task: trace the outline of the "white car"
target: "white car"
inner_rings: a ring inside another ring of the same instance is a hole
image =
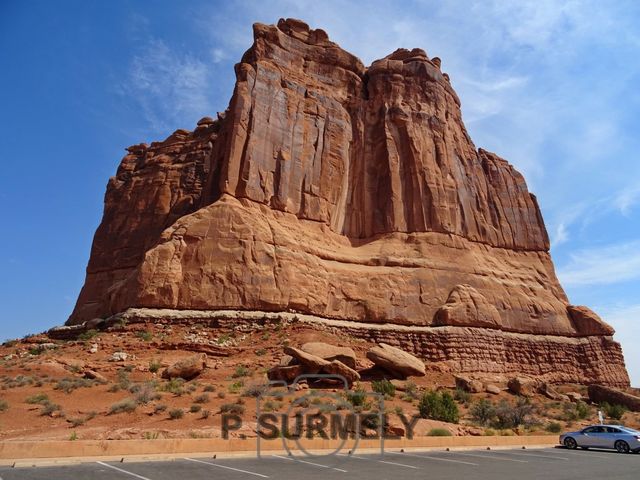
[[[633,429],[618,425],[594,425],[586,428],[580,431],[566,433],[560,436],[560,443],[567,448],[571,449],[575,449],[579,447],[584,449],[595,448],[616,449],[619,453],[640,452],[640,432]]]

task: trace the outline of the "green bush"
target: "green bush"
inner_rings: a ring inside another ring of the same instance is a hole
[[[556,422],[550,422],[547,426],[546,424],[545,430],[550,433],[560,433],[562,430],[562,426],[560,423]]]
[[[61,406],[59,405],[48,402],[44,404],[43,403],[43,407],[40,413],[41,416],[49,416],[56,412],[60,412],[61,410]]]
[[[109,415],[123,413],[130,413],[135,411],[137,407],[137,403],[134,399],[128,398],[111,405],[108,413]]]
[[[210,393],[215,391],[215,386],[213,385],[206,385],[203,390],[204,392],[208,392]]]
[[[480,399],[479,401],[474,403],[471,408],[470,411],[471,418],[477,423],[483,426],[486,425],[492,421],[496,414],[495,405],[494,407],[493,403],[486,399]]]
[[[153,335],[151,332],[144,330],[146,331],[140,331],[136,332],[136,337],[144,341],[149,342],[153,339]]]
[[[199,395],[194,399],[194,402],[197,404],[202,404],[209,403],[210,399],[209,395],[206,393]]]
[[[100,334],[101,333],[97,330],[95,329],[91,329],[87,331],[82,333],[78,336],[78,340],[83,341],[87,341],[92,339]]]
[[[385,379],[377,381],[373,381],[371,384],[373,391],[386,397],[395,397],[396,388],[391,381]]]
[[[612,418],[616,420],[621,420],[627,410],[624,406],[617,404],[611,404],[604,402],[606,403],[601,404],[600,407],[608,418]]]
[[[452,396],[447,392],[428,391],[423,394],[418,406],[420,417],[453,423],[458,423],[459,419],[459,410]]]
[[[54,387],[55,390],[60,390],[68,394],[79,388],[86,388],[94,386],[96,382],[92,380],[81,378],[63,378],[58,381]]]
[[[429,431],[427,435],[430,436],[439,437],[452,436],[451,432],[449,430],[442,428],[434,428]]]
[[[355,390],[346,392],[345,395],[346,400],[350,403],[355,407],[363,407],[366,402],[366,396],[367,398],[366,391],[361,387],[357,387]]]
[[[471,394],[468,392],[460,388],[456,388],[454,395],[454,399],[458,402],[462,404],[466,405],[470,402],[471,398]]]
[[[192,404],[190,408],[190,413],[197,413],[201,411],[202,410],[202,406],[198,404]]]
[[[245,377],[250,375],[250,371],[247,367],[243,365],[238,365],[240,366],[237,366],[233,374],[232,373],[232,378],[240,378]]]
[[[155,360],[151,360],[149,364],[149,371],[152,373],[156,373],[161,369],[162,365],[160,361],[153,359]]]

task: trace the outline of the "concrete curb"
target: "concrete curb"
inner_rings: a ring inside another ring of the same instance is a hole
[[[51,441],[12,441],[0,442],[0,465],[19,467],[66,465],[98,461],[132,462],[149,461],[169,461],[184,457],[211,458],[251,457],[256,456],[256,439],[159,439],[157,440],[103,440]],[[558,436],[552,435],[542,436],[521,436],[503,437],[499,436],[427,437],[385,440],[385,449],[403,449],[407,451],[418,451],[452,449],[459,450],[489,448],[493,449],[524,448],[543,448],[558,445]],[[316,439],[304,442],[305,449],[318,453],[334,451],[339,442],[329,440]],[[280,439],[275,440],[261,440],[261,450],[270,454],[287,454]],[[379,441],[371,440],[361,440],[357,451],[364,453],[373,453],[381,451]]]

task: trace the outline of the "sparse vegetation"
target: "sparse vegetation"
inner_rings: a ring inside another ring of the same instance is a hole
[[[83,341],[88,341],[94,338],[100,334],[101,333],[97,330],[95,329],[91,329],[87,331],[82,333],[78,336],[78,340]]]
[[[136,403],[145,405],[155,400],[159,400],[161,396],[156,390],[156,385],[150,381],[146,383],[133,385],[130,389],[130,393],[134,394],[134,399]]]
[[[78,436],[76,432],[74,431],[70,436],[69,440],[72,441],[76,441],[78,438]]]
[[[465,390],[464,390],[460,388],[456,388],[454,395],[454,399],[459,403],[461,404],[468,405],[471,399],[471,394]]]
[[[171,393],[177,396],[180,396],[184,394],[184,385],[185,381],[180,378],[173,378],[163,384],[160,389],[163,391]]]
[[[190,413],[197,413],[201,411],[202,410],[202,406],[199,404],[192,404],[190,407]]]
[[[562,430],[562,426],[560,423],[556,422],[551,422],[545,426],[545,430],[550,433],[560,433]]]
[[[459,419],[459,409],[450,393],[446,392],[428,391],[422,397],[418,406],[420,416],[423,418],[427,418],[452,423],[458,423]]]
[[[2,399],[0,399],[0,412],[4,412],[8,410],[9,406],[8,402],[6,400]]]
[[[108,414],[110,415],[122,413],[130,413],[135,411],[138,405],[138,404],[133,398],[127,398],[123,400],[112,405],[109,410]]]
[[[205,409],[206,410],[202,410],[201,415],[201,419],[208,419],[210,417],[211,413],[210,411]]]
[[[41,416],[50,416],[56,412],[61,412],[61,406],[53,403],[48,402],[44,404],[43,403],[43,407],[40,413]]]
[[[391,381],[385,379],[377,381],[373,381],[371,384],[372,390],[377,393],[383,395],[387,398],[391,398],[395,396],[396,388]]]
[[[497,406],[496,405],[494,427],[501,429],[517,428],[522,425],[529,424],[531,421],[530,416],[533,411],[533,406],[528,398],[523,397],[519,397],[514,405],[503,399]]]
[[[258,356],[263,356],[267,353],[266,349],[262,348],[259,349],[255,351],[255,353]]]
[[[155,406],[154,412],[157,414],[157,413],[161,413],[166,411],[168,407],[164,404],[159,404]]]
[[[449,430],[442,428],[434,428],[429,431],[427,435],[430,436],[439,437],[452,436],[451,432]]]
[[[240,380],[231,384],[230,385],[228,389],[230,393],[235,394],[239,393],[244,386],[244,381]]]
[[[563,408],[563,412],[560,419],[570,422],[581,420],[588,418],[590,414],[590,408],[584,401],[580,401],[574,404],[570,403],[565,403],[562,408]]]
[[[621,420],[627,411],[626,407],[618,404],[610,404],[605,402],[600,405],[600,407],[607,417],[617,420]]]
[[[245,388],[241,396],[248,397],[252,397],[257,398],[264,394],[268,389],[267,385],[261,384],[252,384]]]
[[[208,394],[206,393],[199,395],[194,399],[194,403],[199,404],[205,404],[210,402],[210,398]]]
[[[150,332],[146,330],[142,331],[140,331],[136,332],[136,337],[146,342],[150,342],[153,338],[153,334]]]
[[[184,410],[177,408],[179,409],[173,409],[169,411],[169,418],[172,420],[177,420],[183,418],[184,414]]]
[[[39,393],[31,396],[26,399],[24,403],[35,405],[33,404],[38,404],[42,405],[48,403],[49,403],[49,399],[48,395],[43,393]]]
[[[97,383],[95,381],[83,378],[68,378],[59,379],[53,389],[62,391],[67,394],[71,393],[75,390],[81,388],[88,388],[93,386]]]
[[[152,373],[156,373],[161,369],[162,365],[160,361],[155,359],[153,360],[151,360],[149,364],[149,371]]]
[[[250,375],[250,371],[246,366],[242,365],[238,365],[235,369],[234,373],[232,374],[232,378],[239,378],[246,377]]]
[[[366,391],[359,385],[355,390],[349,391],[345,393],[345,397],[348,402],[355,407],[361,407],[365,406],[366,402],[366,396],[367,398]]]
[[[482,426],[484,426],[491,422],[495,416],[495,407],[492,402],[486,399],[481,399],[472,405],[470,409],[470,413],[472,420]]]
[[[244,413],[245,409],[244,405],[243,405],[236,403],[225,403],[227,404],[223,404],[220,408],[221,413],[226,413],[237,414],[239,415]]]
[[[205,385],[203,389],[204,392],[209,393],[215,392],[215,386],[213,385]]]

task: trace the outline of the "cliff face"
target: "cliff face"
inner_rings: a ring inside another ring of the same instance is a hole
[[[274,26],[254,25],[254,43],[236,66],[237,83],[228,110],[216,120],[202,119],[193,133],[180,129],[163,142],[131,147],[107,188],[104,217],[95,237],[85,283],[69,323],[108,316],[131,307],[208,310],[227,309],[300,312],[332,319],[438,328],[484,327],[496,332],[602,339],[591,361],[613,361],[600,380],[617,385],[629,383],[618,344],[611,340],[612,329],[585,307],[571,307],[554,273],[546,230],[535,197],[528,192],[524,179],[508,162],[473,145],[462,122],[459,100],[437,58],[429,59],[423,50],[399,50],[365,68],[359,60],[330,41],[322,30],[312,30],[300,21],[287,19]],[[532,342],[531,362],[544,353]]]

